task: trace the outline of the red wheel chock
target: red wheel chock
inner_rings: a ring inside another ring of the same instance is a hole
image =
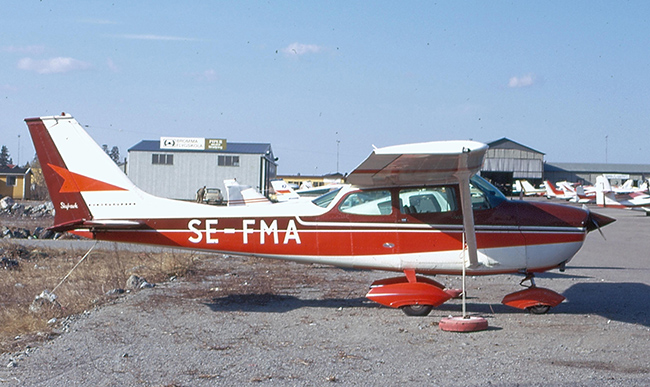
[[[418,282],[411,282],[405,277],[396,277],[379,280],[374,282],[366,296],[369,299],[380,304],[391,307],[396,308],[409,305],[424,305],[439,306],[451,298],[451,295],[443,290],[444,286],[437,282],[426,277],[422,277],[418,276],[413,278]]]
[[[538,306],[544,306],[555,307],[565,300],[565,297],[556,292],[546,288],[530,287],[530,288],[506,295],[503,299],[502,303],[509,306],[521,309],[526,309]]]

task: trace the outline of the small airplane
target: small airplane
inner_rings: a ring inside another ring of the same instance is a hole
[[[525,196],[544,196],[546,192],[546,188],[536,188],[527,180],[515,180],[514,186],[513,193],[521,193]]]
[[[571,192],[567,192],[566,189],[557,188],[556,185],[547,180],[543,182],[546,190],[546,197],[549,199],[555,198],[557,199],[568,200],[574,197],[574,196]]]
[[[53,230],[70,232],[95,240],[148,244],[272,258],[350,268],[396,272],[404,275],[375,281],[366,297],[383,305],[402,309],[405,314],[423,316],[454,296],[455,292],[425,275],[487,275],[517,273],[526,277],[519,284],[528,288],[503,297],[503,304],[543,314],[564,300],[563,296],[549,289],[536,287],[534,274],[557,268],[561,271],[582,246],[587,233],[611,223],[614,219],[579,208],[548,203],[509,201],[501,192],[478,175],[488,146],[476,141],[448,141],[419,143],[376,148],[347,178],[347,184],[314,199],[272,204],[218,207],[157,197],[138,189],[73,117],[64,113],[59,116],[26,119],[55,210]]]
[[[224,185],[226,188],[226,197],[228,206],[238,206],[264,204],[272,204],[270,200],[255,189],[250,186],[239,184],[236,179],[224,180]]]
[[[646,216],[650,216],[650,196],[647,191],[635,190],[637,191],[630,191],[631,187],[626,187],[625,190],[629,193],[617,193],[617,190],[611,187],[609,180],[605,176],[601,175],[596,178],[596,202],[598,206],[603,207],[625,208],[628,209],[645,211]]]
[[[589,186],[585,186],[581,184],[575,183],[570,183],[566,181],[556,183],[563,193],[564,198],[569,201],[579,203],[589,203],[595,200],[596,192],[595,187]]]
[[[311,184],[307,187],[295,190],[283,180],[279,179],[277,180],[272,180],[271,184],[274,192],[273,197],[277,202],[284,202],[292,200],[298,200],[303,199],[310,200],[336,189],[340,188],[342,184],[331,184],[315,187],[311,186]]]

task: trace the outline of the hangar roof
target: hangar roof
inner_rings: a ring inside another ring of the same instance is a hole
[[[513,149],[536,153],[544,155],[544,153],[523,145],[507,138],[505,137],[494,141],[487,144],[490,149]]]
[[[650,165],[644,164],[626,164],[604,163],[559,163],[556,162],[552,163],[546,163],[544,167],[545,171],[564,171],[590,173],[638,173],[636,174],[650,173]]]
[[[226,150],[203,150],[181,149],[160,149],[160,140],[142,140],[141,142],[128,149],[128,152],[135,151],[162,152],[201,152],[224,153],[255,154],[267,154],[267,152],[272,153],[271,145],[267,143],[249,143],[227,142]]]

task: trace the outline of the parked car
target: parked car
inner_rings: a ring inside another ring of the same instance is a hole
[[[206,188],[203,200],[203,202],[208,204],[215,205],[219,205],[223,204],[224,199],[220,189],[216,188]]]

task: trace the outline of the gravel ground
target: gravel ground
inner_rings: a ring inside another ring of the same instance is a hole
[[[372,280],[392,276],[381,272],[347,271],[334,268],[228,256],[205,255],[198,274],[114,299],[112,303],[64,322],[58,337],[20,353],[0,355],[0,386],[132,386],[293,385],[508,385],[575,385],[650,386],[650,321],[648,308],[650,304],[649,217],[631,211],[598,209],[602,213],[619,219],[603,230],[608,240],[594,232],[564,273],[556,271],[537,276],[537,284],[560,292],[568,299],[546,315],[532,315],[499,304],[504,294],[519,290],[520,277],[508,275],[468,278],[469,312],[488,318],[490,329],[469,334],[442,332],[437,325],[441,317],[460,314],[460,301],[452,300],[425,317],[406,317],[400,310],[384,308],[363,298]],[[455,288],[460,286],[460,278],[440,276],[435,279]]]

